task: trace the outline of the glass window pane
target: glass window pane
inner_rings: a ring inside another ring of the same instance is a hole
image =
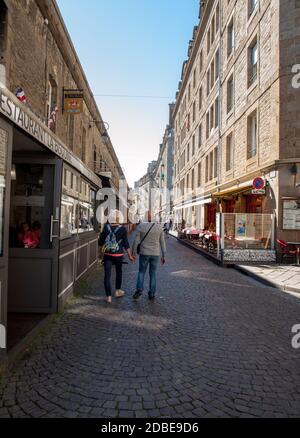
[[[33,249],[38,248],[47,249],[51,246],[49,236],[50,223],[49,222],[52,209],[53,183],[53,168],[49,166],[30,164],[15,164],[15,178],[12,182],[10,226],[10,247],[28,248]]]
[[[62,239],[70,237],[73,235],[77,234],[78,230],[78,201],[66,195],[62,195],[61,212],[60,236]]]

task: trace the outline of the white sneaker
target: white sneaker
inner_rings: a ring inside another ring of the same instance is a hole
[[[121,298],[125,296],[125,292],[121,290],[116,290],[115,295],[116,298]]]
[[[108,304],[112,304],[112,297],[110,296],[111,297],[107,297],[107,302]]]

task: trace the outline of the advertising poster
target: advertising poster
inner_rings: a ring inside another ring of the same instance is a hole
[[[242,238],[246,237],[246,226],[247,218],[245,214],[238,214],[236,220],[236,237],[238,238]]]

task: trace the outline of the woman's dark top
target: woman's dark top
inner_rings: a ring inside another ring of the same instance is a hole
[[[117,253],[113,254],[106,253],[104,254],[108,256],[119,257],[124,255],[124,250],[129,250],[130,246],[128,239],[127,231],[125,227],[123,226],[114,225],[110,225],[111,230],[115,232],[117,242],[119,243],[119,250]],[[106,224],[100,236],[99,241],[99,245],[102,246],[105,244],[106,239],[109,235],[110,234],[110,230],[108,224]],[[114,231],[117,230],[116,232]]]

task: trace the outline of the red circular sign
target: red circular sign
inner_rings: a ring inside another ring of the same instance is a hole
[[[265,187],[265,181],[264,179],[259,177],[260,178],[256,178],[253,182],[253,187],[258,190],[264,189]]]

